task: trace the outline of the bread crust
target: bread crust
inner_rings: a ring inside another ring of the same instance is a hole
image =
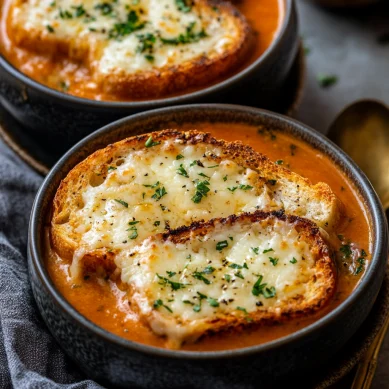
[[[279,165],[275,164],[262,154],[254,151],[251,147],[239,142],[229,142],[216,139],[209,134],[196,131],[181,132],[176,130],[165,130],[163,131],[150,133],[127,138],[97,151],[75,166],[61,182],[53,201],[53,214],[51,222],[51,241],[54,249],[58,255],[65,259],[72,260],[73,255],[79,244],[80,235],[75,232],[76,226],[72,225],[72,213],[83,206],[82,190],[95,180],[105,180],[109,166],[112,161],[137,150],[147,149],[144,144],[151,136],[155,143],[173,139],[183,145],[191,145],[206,144],[221,150],[221,156],[211,155],[216,163],[224,159],[229,159],[240,165],[258,172],[266,180],[286,180],[296,184],[302,194],[297,196],[297,200],[304,195],[311,201],[315,199],[329,209],[329,219],[320,221],[319,226],[329,232],[333,231],[340,218],[340,202],[326,183],[320,183],[313,185],[306,179]]]
[[[227,24],[232,25],[238,32],[236,39],[220,53],[210,55],[206,51],[191,60],[185,60],[180,63],[160,67],[154,66],[150,69],[138,71],[131,73],[120,67],[111,72],[102,72],[98,65],[103,51],[107,43],[84,38],[61,39],[44,28],[37,30],[26,29],[19,23],[13,23],[11,18],[9,24],[9,34],[16,45],[41,54],[53,56],[53,60],[61,61],[65,58],[81,63],[89,69],[94,79],[104,92],[121,96],[141,99],[162,97],[183,91],[206,86],[218,80],[235,69],[247,58],[255,43],[253,31],[245,18],[231,3],[220,0],[194,0],[193,7],[201,14],[215,12],[211,10],[217,7],[219,16],[225,18]],[[17,0],[12,9],[22,5],[25,1]],[[177,50],[183,46],[178,44]]]
[[[279,221],[291,224],[299,232],[299,240],[308,243],[310,251],[315,258],[315,273],[310,281],[311,288],[316,292],[312,292],[313,298],[306,299],[302,296],[297,296],[279,307],[266,310],[260,307],[254,312],[245,313],[241,312],[219,313],[215,314],[210,318],[200,319],[193,322],[185,322],[185,319],[172,317],[164,311],[162,316],[167,316],[165,325],[173,327],[187,325],[192,330],[180,340],[192,342],[205,335],[217,333],[221,331],[238,331],[250,327],[285,323],[293,319],[311,316],[324,308],[332,299],[337,287],[337,270],[331,250],[322,237],[318,228],[313,222],[296,216],[286,215],[283,211],[271,212],[257,211],[253,213],[246,213],[238,216],[232,215],[226,218],[218,218],[205,222],[200,222],[165,233],[152,236],[149,240],[150,245],[169,241],[177,245],[193,241],[210,234],[217,229],[223,229],[227,231],[233,226],[238,224],[242,226],[247,225],[251,226],[256,223],[260,223],[264,228]],[[160,317],[161,311],[153,310],[143,318],[152,328],[153,322]],[[171,339],[168,343],[172,348],[180,347],[181,343]],[[134,286],[129,285],[129,293],[135,296],[138,292]],[[137,257],[137,247],[131,253],[136,261],[140,261]],[[146,296],[141,295],[142,305]],[[155,258],[155,253],[150,254]],[[165,335],[162,330],[160,335]],[[164,321],[163,317],[159,321]]]

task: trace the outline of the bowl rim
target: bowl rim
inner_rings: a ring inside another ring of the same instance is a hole
[[[19,70],[8,61],[4,55],[0,52],[0,67],[17,79],[31,88],[56,99],[63,100],[70,104],[82,104],[90,108],[125,109],[125,108],[143,110],[161,107],[169,105],[170,106],[187,103],[197,99],[206,97],[214,93],[219,92],[225,88],[232,87],[257,71],[257,68],[267,61],[274,51],[280,44],[284,38],[295,10],[295,4],[294,0],[276,0],[284,2],[284,14],[282,24],[278,28],[275,36],[270,44],[262,54],[252,63],[230,77],[217,83],[193,92],[180,94],[172,97],[149,100],[133,101],[114,101],[96,100],[75,96],[56,90],[38,82],[28,76]]]
[[[374,280],[380,268],[382,260],[386,262],[388,239],[388,235],[386,218],[380,201],[368,179],[359,167],[336,145],[322,134],[308,126],[294,119],[280,114],[257,108],[236,105],[220,104],[193,104],[189,105],[162,108],[129,116],[119,120],[105,126],[83,139],[70,149],[55,165],[48,174],[39,189],[33,204],[30,218],[28,238],[29,265],[33,266],[36,273],[43,285],[56,303],[64,312],[85,329],[99,338],[121,348],[153,356],[167,357],[172,359],[183,358],[189,360],[207,360],[246,356],[276,349],[288,343],[298,341],[334,321],[336,317],[351,308]],[[68,302],[57,289],[52,281],[44,264],[44,259],[40,260],[38,248],[40,244],[38,240],[39,232],[43,227],[39,225],[40,210],[46,198],[46,192],[50,187],[51,180],[59,174],[65,175],[61,173],[68,159],[83,148],[85,144],[94,141],[104,134],[115,130],[126,124],[144,120],[148,118],[174,113],[195,111],[193,110],[220,113],[222,111],[240,114],[249,114],[270,121],[281,121],[288,125],[300,135],[307,135],[312,141],[300,138],[309,144],[314,142],[322,144],[321,152],[330,157],[332,154],[332,159],[345,174],[346,168],[350,173],[349,178],[352,183],[357,183],[361,193],[365,198],[367,212],[370,216],[372,231],[374,238],[373,244],[372,258],[363,277],[359,282],[353,292],[341,304],[313,323],[293,333],[266,343],[237,349],[217,351],[185,351],[164,349],[127,340],[104,329],[95,324],[80,313]]]

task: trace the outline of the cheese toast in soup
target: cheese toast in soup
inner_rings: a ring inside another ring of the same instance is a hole
[[[181,130],[167,130],[128,138],[97,151],[72,169],[61,183],[54,198],[47,247],[47,268],[57,288],[74,307],[93,322],[109,331],[127,339],[159,347],[189,350],[218,350],[239,348],[262,343],[284,336],[312,323],[338,305],[351,293],[368,265],[370,241],[369,221],[353,187],[333,163],[301,140],[261,128],[257,129],[241,124],[226,124],[198,124],[195,131],[186,124]],[[234,134],[251,145],[236,141]]]
[[[2,10],[2,24],[0,40],[2,54],[17,68],[34,79],[48,86],[77,96],[100,100],[133,100],[161,98],[204,88],[229,77],[254,61],[265,51],[276,35],[282,19],[283,3],[275,0],[245,0],[234,5],[231,1],[208,0],[4,0]]]

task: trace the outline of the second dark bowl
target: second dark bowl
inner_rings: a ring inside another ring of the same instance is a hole
[[[136,102],[110,102],[89,100],[72,96],[49,88],[31,79],[12,66],[4,57],[0,55],[0,103],[20,122],[25,126],[26,130],[41,136],[42,141],[47,143],[50,148],[59,148],[61,154],[71,146],[84,137],[100,127],[125,116],[155,108],[199,102],[204,103],[241,103],[271,109],[279,97],[283,85],[296,57],[299,43],[298,32],[298,23],[294,0],[284,0],[285,14],[283,23],[278,34],[268,49],[255,62],[238,73],[219,83],[192,93],[183,94],[176,97]]]
[[[68,152],[49,173],[38,193],[34,203],[30,222],[28,252],[30,276],[34,295],[41,313],[48,327],[63,348],[89,376],[109,386],[151,388],[155,389],[172,388],[216,389],[221,388],[241,389],[252,389],[260,387],[274,387],[274,381],[288,374],[302,372],[299,381],[304,373],[303,369],[318,368],[338,352],[357,330],[370,312],[382,283],[385,272],[388,249],[388,239],[386,219],[377,196],[366,177],[344,152],[322,135],[304,125],[289,118],[262,110],[247,107],[223,105],[195,105],[156,110],[126,118],[104,127],[81,142]],[[75,310],[56,289],[45,267],[43,240],[53,197],[61,181],[73,167],[96,150],[129,136],[166,128],[179,128],[182,123],[194,124],[205,121],[230,123],[236,122],[265,127],[286,133],[303,140],[325,155],[350,179],[364,204],[371,222],[372,248],[372,259],[362,279],[354,291],[341,305],[313,324],[286,337],[261,345],[229,351],[205,352],[171,351],[128,341],[110,333],[92,323]]]

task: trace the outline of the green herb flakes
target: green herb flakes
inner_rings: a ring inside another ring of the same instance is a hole
[[[338,82],[338,78],[336,75],[324,74],[320,74],[317,76],[317,80],[320,86],[324,88],[327,88],[334,85]]]
[[[279,258],[269,257],[269,259],[273,266],[276,266],[279,260]]]
[[[161,198],[167,194],[165,187],[161,187],[163,188],[157,188],[155,191],[154,195],[150,196],[157,201],[161,200]]]
[[[126,208],[128,208],[128,203],[120,199],[115,199],[113,200],[120,204]]]
[[[207,181],[200,181],[196,183],[196,192],[194,196],[192,197],[192,201],[195,203],[200,203],[202,199],[202,198],[207,196],[207,193],[211,190],[207,187],[211,184]]]
[[[217,251],[221,251],[225,248],[228,247],[228,243],[227,240],[223,240],[225,241],[221,241],[216,244],[216,249]]]
[[[181,283],[172,281],[167,278],[162,276],[157,273],[156,275],[160,280],[159,284],[165,286],[169,285],[172,289],[174,291],[185,288],[188,285]]]
[[[177,174],[178,174],[184,177],[189,178],[189,176],[187,172],[183,166],[183,164],[181,164],[179,168],[177,170]]]
[[[162,144],[160,143],[162,142],[157,142],[153,141],[153,139],[151,135],[145,143],[145,147],[149,148],[155,146]]]

